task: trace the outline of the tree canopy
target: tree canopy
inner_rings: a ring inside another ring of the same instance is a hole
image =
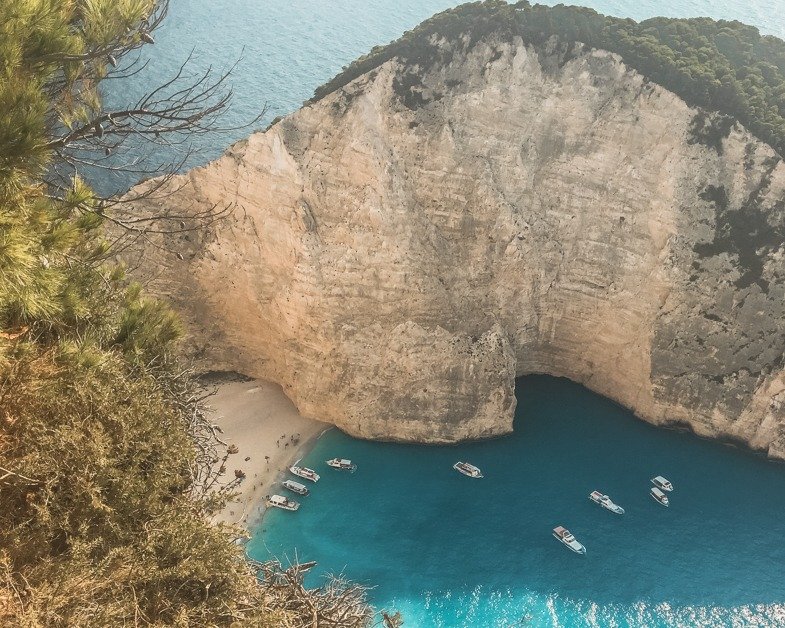
[[[95,138],[101,133],[94,121],[102,112],[98,86],[120,57],[153,38],[150,32],[165,8],[152,0],[7,0],[0,4],[0,504],[0,624],[101,626],[131,623],[199,625],[221,623],[242,615],[255,594],[255,578],[226,530],[208,525],[206,516],[218,503],[199,488],[199,474],[205,472],[192,440],[200,431],[196,389],[175,359],[175,343],[180,333],[180,322],[165,304],[145,297],[138,287],[126,281],[122,267],[110,263],[111,243],[104,229],[104,209],[87,184],[74,172],[53,184],[53,169],[62,162],[63,138],[76,133]]]
[[[99,86],[108,77],[121,80],[128,68],[122,59],[141,46],[154,43],[153,31],[166,14],[166,3],[155,0],[3,0],[0,9],[0,626],[211,626],[241,623],[263,626],[309,626],[315,613],[335,616],[350,607],[360,626],[371,615],[360,588],[331,583],[314,593],[303,588],[300,576],[275,565],[252,565],[235,542],[240,530],[211,524],[208,517],[225,502],[226,491],[213,491],[230,451],[218,443],[203,413],[204,391],[176,355],[181,323],[166,304],[146,296],[114,260],[118,231],[142,238],[150,221],[122,215],[114,199],[99,198],[78,172],[112,151],[122,151],[124,139],[205,132],[227,101],[222,76],[182,84],[177,77],[126,111],[104,111]]]
[[[553,37],[567,44],[579,42],[592,48],[603,49],[619,54],[627,65],[679,96],[690,105],[731,117],[745,125],[758,138],[771,145],[781,155],[785,155],[785,42],[773,36],[761,35],[757,28],[737,22],[704,18],[683,19],[655,18],[640,22],[603,15],[586,7],[533,5],[525,1],[510,5],[500,0],[465,4],[438,14],[387,46],[378,47],[346,68],[336,77],[316,90],[313,100],[318,100],[392,58],[427,65],[439,59],[443,53],[435,43],[435,38],[457,39],[467,35],[462,44],[471,47],[478,39],[491,35],[503,38],[519,36],[527,43],[540,46]]]

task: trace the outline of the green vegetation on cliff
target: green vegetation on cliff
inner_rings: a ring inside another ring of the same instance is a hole
[[[74,170],[83,164],[122,149],[122,138],[147,129],[153,138],[173,130],[167,124],[199,126],[222,105],[221,95],[212,100],[206,82],[188,92],[174,86],[174,96],[147,102],[133,114],[103,111],[98,86],[123,55],[153,40],[150,32],[165,14],[166,3],[154,0],[5,0],[0,6],[0,626],[214,626],[219,625],[310,626],[316,613],[336,616],[352,603],[352,626],[364,625],[370,613],[360,590],[333,583],[321,591],[306,591],[297,574],[264,564],[261,580],[235,541],[239,530],[209,524],[209,515],[222,505],[226,494],[209,489],[220,483],[218,467],[229,454],[216,440],[200,406],[201,391],[175,355],[181,323],[165,304],[145,297],[112,260],[116,234],[143,236],[132,216],[118,225],[107,199],[99,199]],[[198,99],[182,107],[182,94]],[[112,235],[104,228],[107,221],[116,223]]]
[[[785,156],[785,42],[775,37],[761,35],[757,28],[734,21],[718,21],[708,18],[683,19],[655,18],[639,22],[602,15],[589,8],[560,5],[552,7],[521,2],[511,5],[499,0],[464,4],[436,15],[389,45],[375,48],[367,55],[354,62],[335,78],[316,90],[314,100],[321,98],[394,57],[398,57],[407,62],[427,65],[444,59],[445,51],[435,44],[438,39],[462,40],[467,48],[491,33],[505,40],[517,34],[527,43],[541,46],[553,36],[566,45],[580,42],[592,48],[603,49],[619,54],[627,64],[646,77],[678,95],[690,105],[721,114],[695,120],[694,139],[720,148],[722,137],[731,130],[725,116],[730,116],[743,124],[755,135]]]
[[[560,5],[552,8],[538,5],[520,13],[519,22],[524,40],[537,44],[554,35],[566,42],[582,42],[591,47],[609,50],[620,55],[627,64],[648,78],[680,96],[688,104],[731,116],[741,122],[755,135],[772,146],[781,154],[785,154],[785,42],[773,36],[762,36],[757,28],[734,21],[718,21],[708,18],[683,19],[655,18],[638,23],[631,20],[603,16],[590,9]],[[697,121],[696,133],[711,139],[711,133],[703,122]],[[729,131],[720,118],[714,125],[720,135]]]

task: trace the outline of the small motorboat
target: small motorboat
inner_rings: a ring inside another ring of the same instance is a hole
[[[662,490],[670,492],[673,491],[673,486],[667,479],[662,476],[657,476],[653,478],[652,477],[651,481],[656,487]]]
[[[590,500],[600,505],[604,508],[616,514],[624,514],[624,509],[612,501],[608,496],[603,494],[598,491],[593,491],[589,496]]]
[[[463,474],[469,477],[476,478],[483,478],[484,476],[479,468],[469,463],[459,461],[454,464],[453,468]]]
[[[352,460],[335,458],[327,461],[325,463],[334,468],[354,472],[358,466],[350,461]]]
[[[651,490],[651,494],[654,499],[663,506],[668,507],[669,505],[669,500],[665,493],[658,488],[654,486]]]
[[[553,529],[553,536],[573,551],[580,554],[586,554],[586,548],[580,543],[576,539],[567,529],[562,526],[558,526]]]
[[[300,505],[297,501],[289,499],[283,496],[277,495],[272,495],[270,496],[266,496],[266,505],[270,507],[275,507],[290,511],[295,511],[299,509]]]
[[[317,482],[321,477],[313,470],[308,468],[295,465],[289,468],[291,473],[297,476],[313,482]]]
[[[305,496],[309,495],[309,489],[305,485],[288,479],[282,482],[282,486],[287,489],[295,493]]]

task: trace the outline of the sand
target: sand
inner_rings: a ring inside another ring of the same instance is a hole
[[[208,386],[216,388],[216,393],[207,401],[211,409],[210,420],[221,429],[220,438],[230,445],[234,444],[240,450],[227,459],[225,477],[227,481],[234,478],[235,470],[241,470],[246,476],[235,491],[239,493],[213,520],[233,524],[249,529],[261,518],[265,495],[276,493],[298,498],[277,485],[289,466],[305,453],[319,435],[331,426],[327,424],[303,417],[277,384],[262,380],[248,380],[238,377],[225,376]]]

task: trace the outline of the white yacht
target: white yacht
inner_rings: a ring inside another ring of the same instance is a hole
[[[476,478],[483,478],[484,476],[479,468],[469,463],[459,461],[454,464],[453,468],[463,474],[469,477]]]
[[[289,468],[291,473],[297,476],[313,482],[317,482],[320,478],[320,477],[316,472],[308,468],[295,465]]]
[[[553,529],[553,536],[573,551],[580,554],[586,554],[586,548],[580,543],[576,539],[567,529],[562,526],[558,526]]]
[[[657,476],[653,478],[652,477],[651,481],[656,487],[662,490],[670,492],[673,491],[673,486],[667,479],[662,476]]]
[[[654,487],[650,489],[653,499],[662,505],[668,507],[669,505],[669,500],[665,493],[658,488]]]
[[[590,500],[600,505],[604,508],[616,514],[624,514],[624,509],[615,503],[607,496],[595,490],[589,496]]]
[[[358,466],[350,461],[352,460],[335,458],[327,461],[325,463],[334,468],[343,470],[347,470],[351,472],[355,471]]]
[[[309,489],[304,485],[295,481],[288,479],[282,482],[282,486],[287,489],[298,494],[305,496],[309,495]]]
[[[270,496],[266,496],[266,505],[270,507],[275,507],[290,511],[296,511],[301,506],[298,502],[279,495],[274,495]]]

